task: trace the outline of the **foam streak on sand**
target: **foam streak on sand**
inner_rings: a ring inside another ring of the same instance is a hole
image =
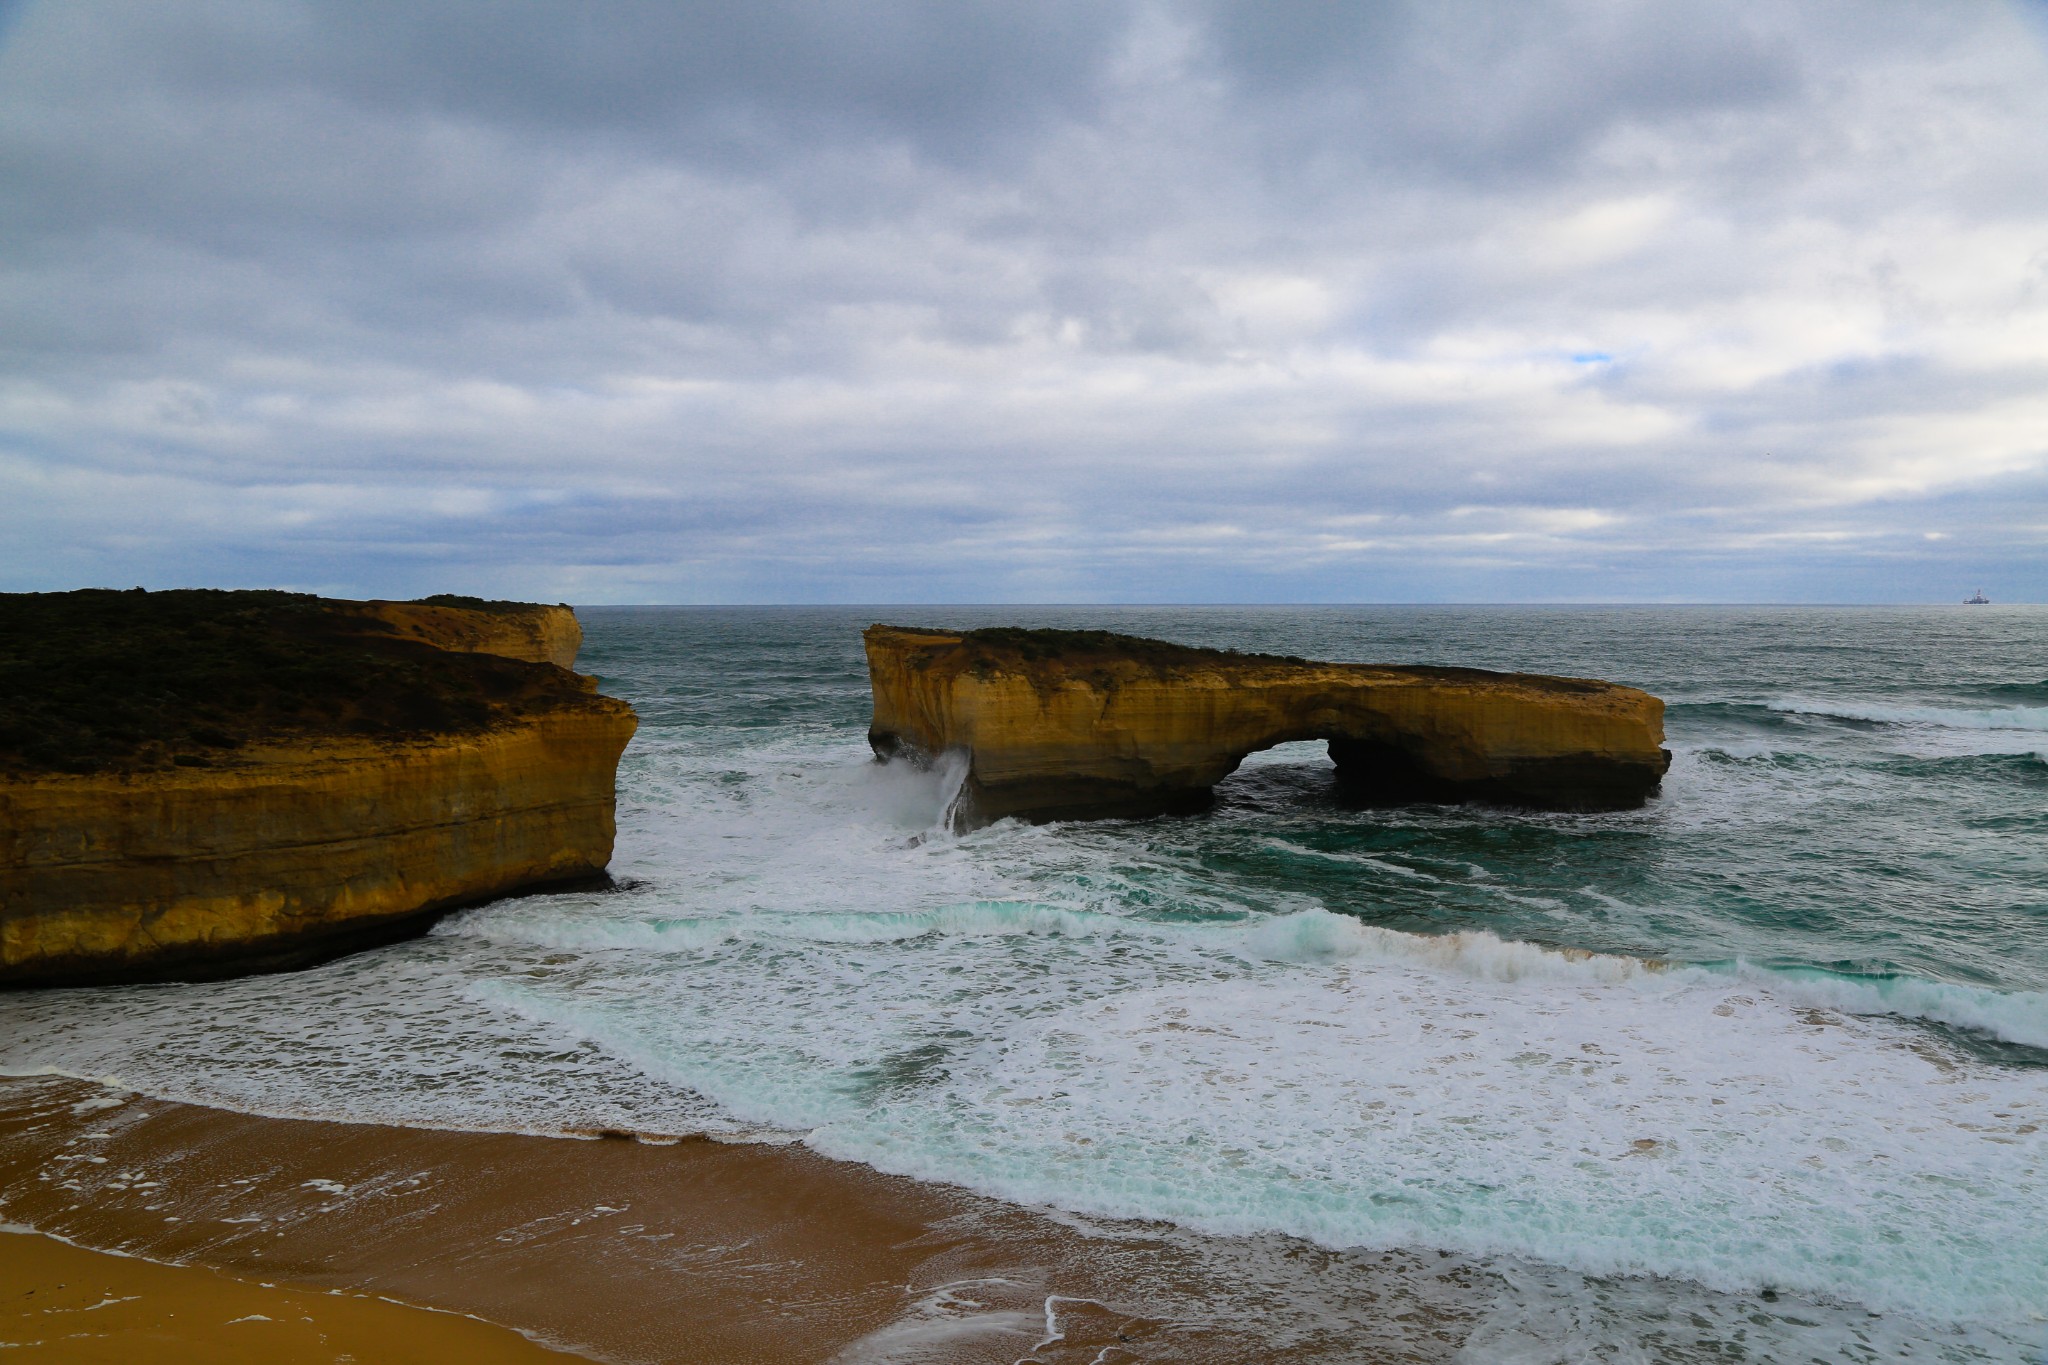
[[[156,1365],[328,1365],[337,1360],[374,1360],[383,1365],[438,1365],[454,1359],[472,1365],[566,1365],[569,1359],[504,1328],[450,1313],[427,1311],[380,1298],[238,1280],[198,1267],[156,1264],[132,1255],[92,1251],[15,1224],[0,1223],[0,1281],[6,1284],[5,1308],[0,1308],[0,1347],[12,1360],[149,1361]]]
[[[659,1147],[266,1119],[103,1094],[75,1081],[0,1081],[0,1180],[11,1216],[80,1241],[270,1281],[286,1265],[305,1268],[292,1278],[480,1315],[620,1365],[745,1361],[753,1365],[1009,1365],[1028,1350],[1045,1365],[1170,1362],[1174,1365],[1350,1365],[1359,1360],[1475,1365],[1596,1359],[1649,1319],[1667,1356],[1712,1359],[1736,1341],[1755,1359],[1916,1358],[1938,1339],[1943,1360],[2014,1360],[2015,1339],[1980,1327],[1942,1331],[1784,1292],[1725,1296],[1677,1281],[1583,1280],[1542,1265],[1421,1253],[1329,1253],[1285,1238],[1209,1238],[1172,1227],[1047,1215],[817,1157],[801,1147],[696,1143]]]

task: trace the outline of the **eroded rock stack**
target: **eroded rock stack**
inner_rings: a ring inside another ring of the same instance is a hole
[[[615,766],[637,723],[630,708],[571,671],[581,632],[570,609],[455,599],[351,604],[285,593],[89,593],[0,595],[0,984],[57,984],[227,975],[301,964],[419,931],[445,910],[506,894],[601,876],[613,850]]]
[[[1199,807],[1246,754],[1288,741],[1324,739],[1346,785],[1359,796],[1384,800],[1487,801],[1557,808],[1600,809],[1637,806],[1656,790],[1670,758],[1662,748],[1662,701],[1635,688],[1593,680],[1465,669],[1329,663],[1200,649],[1098,632],[997,629],[959,633],[876,625],[864,634],[875,707],[869,740],[879,756],[964,754],[968,765],[961,807],[966,824],[1013,815],[1039,819],[1151,814]]]

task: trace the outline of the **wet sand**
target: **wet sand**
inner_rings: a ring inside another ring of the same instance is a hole
[[[168,1266],[74,1247],[31,1232],[0,1228],[0,1348],[10,1361],[124,1365],[145,1361],[168,1365],[331,1365],[344,1361],[374,1361],[384,1365],[444,1365],[452,1360],[487,1365],[560,1365],[571,1358],[549,1351],[502,1327],[368,1297],[253,1283],[195,1267]]]
[[[1334,1253],[1286,1238],[1211,1238],[1151,1224],[1090,1224],[824,1159],[800,1147],[470,1134],[259,1117],[123,1094],[69,1079],[0,1080],[0,1217],[91,1247],[278,1284],[372,1294],[503,1324],[560,1349],[615,1362],[1001,1362],[1423,1361],[1453,1358],[1484,1301],[1485,1269],[1436,1253]]]

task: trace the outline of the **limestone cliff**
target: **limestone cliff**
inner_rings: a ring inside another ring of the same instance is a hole
[[[1348,787],[1368,799],[1482,800],[1547,807],[1598,809],[1636,806],[1656,790],[1669,759],[1661,747],[1663,703],[1638,689],[1590,680],[1464,669],[1328,663],[1196,649],[1096,632],[999,630],[953,633],[875,625],[865,635],[874,704],[870,741],[879,756],[965,754],[964,818],[970,823],[1003,817],[1065,818],[1152,813],[1197,807],[1246,754],[1284,742],[1322,738]]]
[[[397,637],[418,640],[446,651],[483,653],[572,669],[582,641],[581,627],[570,607],[488,602],[459,597],[443,597],[414,602],[375,601],[337,605],[381,626]]]
[[[281,593],[84,593],[0,596],[0,984],[46,984],[230,975],[309,962],[420,930],[445,909],[519,891],[599,876],[612,853],[615,766],[637,723],[630,708],[567,669],[579,633],[568,609],[494,604],[328,602]]]

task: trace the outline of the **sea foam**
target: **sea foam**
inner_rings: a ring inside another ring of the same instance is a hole
[[[507,908],[496,915],[453,921],[439,931],[547,950],[706,953],[737,943],[898,944],[923,938],[1036,937],[1136,939],[1273,961],[1414,964],[1481,981],[1548,981],[1572,985],[1630,986],[1662,995],[1700,985],[1713,990],[1733,978],[1790,1005],[1934,1022],[1983,1033],[2002,1042],[2048,1051],[2048,993],[2006,991],[1894,974],[1856,975],[1807,967],[1772,967],[1739,961],[1690,964],[1506,940],[1484,930],[1427,935],[1388,929],[1322,909],[1209,923],[1176,923],[1020,901],[982,901],[903,912],[818,912],[645,919],[566,917],[547,909]]]
[[[672,960],[629,997],[500,982],[480,997],[702,1093],[746,1121],[798,1130],[821,1152],[1017,1199],[1106,1215],[1166,1218],[1215,1233],[1286,1232],[1333,1246],[1425,1245],[1554,1261],[1592,1272],[1678,1274],[1721,1289],[1793,1288],[1939,1319],[2021,1321],[2048,1293],[2048,1230],[2039,1225],[2048,1071],[1970,1066],[1925,1050],[1901,1018],[1858,1019],[1791,996],[1835,988],[1805,981],[1781,997],[1771,976],[1560,952],[1476,935],[1400,936],[1324,913],[1229,926],[1111,925],[984,907],[931,920],[916,939],[850,940],[842,933],[770,935],[694,967]],[[742,970],[757,986],[739,994],[711,983]]]

